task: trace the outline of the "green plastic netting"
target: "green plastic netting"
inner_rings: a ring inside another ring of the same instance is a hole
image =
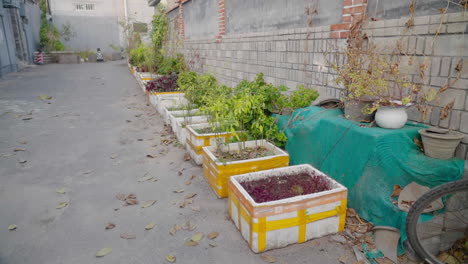
[[[382,225],[394,227],[401,230],[399,254],[405,253],[402,245],[406,238],[405,228],[406,212],[401,211],[390,199],[395,183],[404,186],[414,181],[429,187],[456,180],[462,176],[464,167],[464,161],[460,159],[440,160],[427,157],[421,152],[413,141],[415,137],[419,137],[418,130],[425,126],[411,123],[407,123],[404,128],[394,130],[375,127],[369,128],[362,124],[343,118],[343,112],[339,109],[327,109],[314,106],[294,111],[293,116],[277,116],[280,129],[284,130],[288,138],[286,149],[290,155],[290,165],[307,163],[326,173],[348,188],[348,206],[355,209],[360,216],[376,225]]]

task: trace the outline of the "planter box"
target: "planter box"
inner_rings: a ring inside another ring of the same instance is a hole
[[[211,187],[220,198],[225,198],[228,194],[228,182],[230,176],[252,172],[266,170],[281,167],[288,166],[289,162],[289,154],[265,140],[258,140],[256,141],[246,141],[244,146],[249,147],[263,146],[274,153],[273,155],[265,157],[246,160],[226,162],[221,162],[214,156],[215,146],[203,147],[203,172]],[[231,143],[229,144],[221,146],[232,151],[236,151],[240,148],[238,143]]]
[[[168,93],[161,93],[156,95],[155,104],[158,112],[162,117],[164,114],[165,108],[180,105],[185,105],[189,103],[187,99],[185,98],[185,94],[180,92],[170,92]]]
[[[187,145],[186,146],[187,150],[191,157],[197,165],[202,165],[203,161],[203,152],[202,148],[209,146],[216,146],[217,143],[223,143],[228,142],[229,138],[232,136],[232,132],[212,133],[199,134],[196,130],[212,127],[207,123],[202,124],[197,124],[190,125],[186,126],[188,134],[186,141]]]
[[[186,125],[194,124],[207,123],[209,118],[210,117],[205,115],[203,116],[181,117],[177,117],[171,116],[170,118],[171,126],[179,141],[179,142],[185,146],[187,137],[188,137],[188,132],[186,128]]]
[[[199,113],[199,109],[183,110],[177,110],[171,111],[166,108],[164,108],[163,120],[164,120],[166,124],[171,124],[171,115],[174,119],[175,118],[178,116],[190,114],[195,114]]]
[[[228,203],[230,216],[244,238],[255,253],[286,246],[290,244],[301,243],[311,239],[342,231],[345,224],[347,201],[347,189],[343,186],[321,172],[309,165],[292,166],[230,177],[229,186],[229,198]],[[332,190],[311,194],[298,196],[280,200],[262,203],[256,203],[239,183],[244,181],[298,173],[314,172],[327,178],[332,186]]]

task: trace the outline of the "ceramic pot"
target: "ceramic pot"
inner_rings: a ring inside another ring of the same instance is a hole
[[[377,111],[375,116],[375,120],[378,126],[382,128],[394,129],[398,129],[403,127],[406,123],[408,118],[405,107],[404,107],[381,106]]]
[[[426,129],[422,129],[418,131],[421,136],[425,155],[433,158],[440,159],[449,159],[453,157],[457,146],[464,137],[464,135],[460,133],[453,131],[448,131],[445,133],[434,133],[430,132]]]

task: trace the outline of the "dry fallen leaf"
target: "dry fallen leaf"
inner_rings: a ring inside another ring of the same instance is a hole
[[[192,223],[191,221],[187,221],[184,228],[186,230],[193,231],[197,226]]]
[[[198,244],[198,242],[191,240],[189,240],[184,243],[186,246],[197,246]]]
[[[56,190],[56,193],[61,194],[65,194],[66,192],[65,188],[60,188]]]
[[[41,95],[37,97],[38,99],[43,100],[50,100],[53,98],[51,96],[47,95]]]
[[[187,181],[186,180],[185,185],[190,185],[192,183],[189,179],[189,181]]]
[[[147,208],[155,204],[156,200],[149,200],[142,204],[141,208]]]
[[[128,194],[126,198],[127,199],[137,199],[136,195],[134,194]]]
[[[176,224],[169,232],[171,235],[175,235],[177,232],[178,231],[182,229],[182,228],[181,226]]]
[[[103,248],[96,253],[96,257],[102,257],[107,255],[111,253],[112,252],[112,248]]]
[[[165,257],[168,262],[173,263],[176,261],[176,257],[173,255],[168,255]]]
[[[355,217],[357,215],[356,211],[352,208],[347,208],[346,216],[347,215],[349,217]]]
[[[268,263],[275,263],[277,261],[275,257],[267,255],[261,255],[262,260]]]
[[[118,193],[116,196],[117,199],[121,201],[125,201],[127,199],[127,195],[123,193]]]
[[[219,232],[212,232],[208,234],[207,237],[207,238],[212,240],[213,239],[217,238],[219,236]]]
[[[138,182],[143,182],[151,180],[155,177],[151,176],[146,176],[144,177],[143,177],[139,179],[138,178]]]
[[[175,190],[172,192],[177,193],[181,193],[185,191],[184,189],[178,189],[180,190]]]
[[[15,147],[14,152],[26,151],[26,149],[22,148],[16,148]]]
[[[184,197],[185,199],[189,199],[194,197],[198,194],[194,193],[189,193],[191,194],[188,194]]]
[[[339,261],[341,263],[345,264],[347,262],[348,258],[348,256],[342,255],[344,256],[340,256]]]
[[[210,242],[209,245],[211,247],[215,247],[218,245],[214,242]]]
[[[126,199],[126,205],[137,205],[139,203],[138,200],[134,199]]]
[[[156,158],[159,156],[155,155],[148,154],[147,156],[146,154],[146,157],[151,158]]]
[[[397,184],[393,186],[393,194],[392,192],[391,197],[398,197],[403,189],[402,188],[400,185]]]
[[[136,239],[136,235],[134,234],[122,233],[120,236],[120,238],[125,239]]]
[[[190,179],[188,180],[193,180],[196,176],[195,175],[191,175]]]
[[[192,241],[199,242],[204,236],[204,234],[202,233],[198,233],[194,234],[191,238]]]
[[[201,210],[200,207],[201,206],[193,206],[192,205],[191,210],[198,212]]]
[[[113,223],[110,222],[106,224],[105,230],[109,230],[114,228],[117,226]]]
[[[17,225],[13,224],[11,224],[8,226],[8,230],[10,231],[14,231],[13,230],[17,229]]]
[[[145,227],[146,230],[150,230],[154,228],[156,225],[156,223],[152,222],[147,225]]]
[[[184,161],[188,161],[191,160],[190,154],[186,153],[184,156]]]
[[[68,202],[63,202],[59,203],[56,207],[56,209],[61,209],[67,206],[68,206]]]

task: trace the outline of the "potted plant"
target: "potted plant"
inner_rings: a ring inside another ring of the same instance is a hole
[[[227,183],[230,176],[243,173],[285,166],[289,164],[289,157],[287,153],[265,139],[273,140],[278,144],[284,144],[287,138],[276,126],[274,118],[270,116],[266,106],[272,105],[272,95],[278,93],[278,88],[266,83],[263,79],[263,75],[259,74],[254,82],[241,81],[230,94],[225,94],[217,100],[210,102],[207,111],[215,122],[219,124],[222,131],[231,132],[234,143],[219,144],[214,146],[203,147],[203,166],[204,174],[210,185],[218,196],[222,198],[227,197]]]
[[[199,111],[199,110],[196,105],[188,103],[186,104],[178,105],[168,106],[170,107],[165,107],[162,116],[166,124],[170,124],[170,117],[172,114],[173,113],[179,114],[184,112],[185,111],[191,111],[191,112],[195,111]]]
[[[228,204],[230,217],[240,231],[252,250],[256,253],[271,249],[280,248],[290,244],[302,243],[310,239],[342,231],[345,225],[347,201],[347,189],[334,180],[318,170],[307,164],[248,173],[231,177],[228,186],[229,193]]]
[[[170,122],[172,129],[176,135],[178,140],[181,144],[185,145],[188,133],[186,126],[192,124],[208,123],[210,117],[207,115],[203,115],[200,111],[196,110],[197,111],[189,110],[181,110],[183,111],[175,114],[173,112],[170,118]]]
[[[187,145],[186,146],[187,150],[191,157],[197,165],[202,165],[203,161],[203,147],[211,146],[215,146],[229,142],[229,141],[232,136],[232,132],[226,132],[218,125],[210,123],[204,123],[200,124],[192,124],[186,126],[188,134],[186,141]]]

